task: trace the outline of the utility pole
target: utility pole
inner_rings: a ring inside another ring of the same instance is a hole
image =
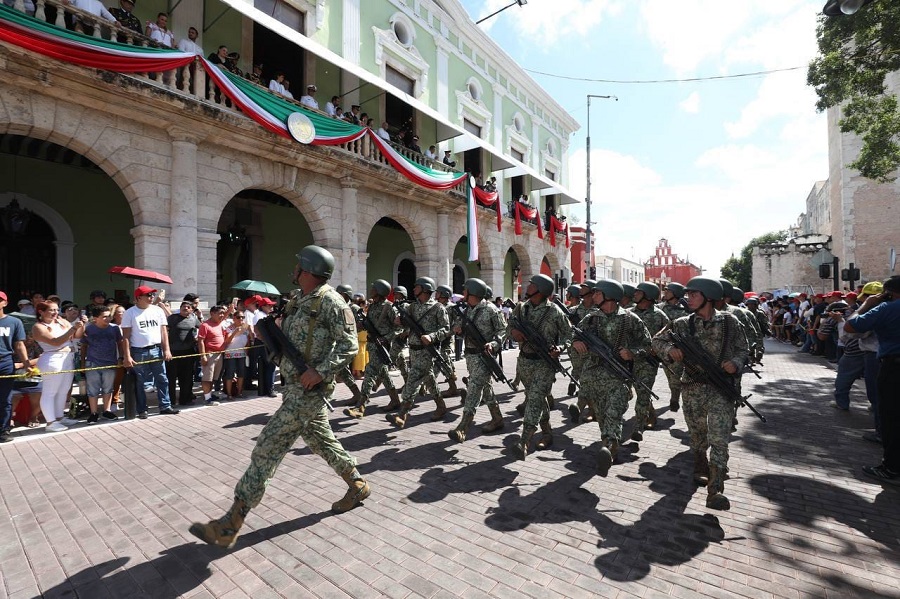
[[[599,95],[587,94],[587,116],[586,163],[586,243],[585,248],[588,271],[594,264],[593,247],[592,243],[591,198],[591,148],[590,125],[590,114],[591,98],[606,99],[611,99],[618,101],[617,97],[613,95]]]

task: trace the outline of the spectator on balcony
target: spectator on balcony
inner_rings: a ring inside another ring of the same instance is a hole
[[[436,146],[434,145],[430,145],[426,151],[424,155],[425,155],[425,157],[431,160],[437,160],[436,151]]]
[[[444,165],[454,168],[456,167],[456,161],[451,159],[451,150],[448,149],[444,151],[444,156],[442,161]]]
[[[300,103],[310,108],[317,110],[319,110],[319,105],[317,101],[314,96],[317,91],[317,87],[313,84],[309,84],[306,88],[306,95],[300,97]]]
[[[263,64],[259,63],[252,66],[252,72],[246,75],[246,78],[253,83],[258,85],[262,85],[262,76]]]
[[[203,49],[195,42],[198,38],[198,30],[192,26],[188,30],[188,37],[179,41],[177,46],[180,51],[203,56]]]
[[[140,20],[132,13],[135,6],[134,0],[119,0],[119,7],[109,9],[110,12],[122,28],[128,29],[137,33],[143,33],[143,31]],[[119,42],[125,42],[125,36],[119,35]]]
[[[164,12],[159,12],[155,23],[147,22],[145,34],[153,40],[167,47],[175,48],[175,40],[174,35],[167,29],[168,15]],[[98,0],[74,0],[77,2],[93,2]]]
[[[116,18],[101,4],[99,0],[63,0],[63,4],[69,5],[113,23],[117,22]],[[93,35],[93,25],[84,26],[76,15],[74,18],[74,30],[85,33],[89,35]]]
[[[371,128],[372,121],[370,117],[366,113],[362,113],[360,116],[360,126],[363,127],[367,128]]]
[[[290,91],[290,81],[285,78],[283,82],[284,91],[283,94],[286,98],[293,100],[295,98],[294,97]]]
[[[380,128],[376,131],[376,135],[382,139],[389,142],[391,141],[391,136],[388,131],[389,127],[388,121],[383,121]]]
[[[360,125],[360,105],[351,105],[351,110],[349,113],[345,113],[345,117],[347,120],[355,125]]]
[[[492,176],[484,185],[484,191],[492,193],[497,191],[496,182],[496,177]]]
[[[339,118],[341,110],[340,109],[340,96],[334,95],[330,101],[326,103],[325,112],[330,116]]]
[[[269,90],[279,94],[283,95],[285,90],[283,84],[285,77],[284,73],[281,71],[276,71],[275,76],[269,83],[268,88]]]
[[[224,66],[229,53],[226,45],[220,45],[215,53],[211,53],[207,58],[209,62],[215,65],[220,65]]]
[[[225,59],[224,66],[227,70],[236,75],[243,77],[244,75],[243,71],[236,65],[240,59],[240,54],[237,52],[231,52],[227,54]]]
[[[35,12],[35,6],[32,0],[24,0],[24,8],[26,13],[31,16],[34,16]],[[11,8],[15,8],[15,0],[2,0],[3,4]]]
[[[422,151],[419,145],[419,139],[417,135],[413,135],[411,141],[407,146],[411,150],[420,154],[422,154]]]

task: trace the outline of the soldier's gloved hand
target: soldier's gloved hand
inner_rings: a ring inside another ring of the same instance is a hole
[[[580,341],[575,341],[573,344],[573,348],[580,354],[584,354],[588,352],[587,346],[584,342]]]
[[[619,355],[623,361],[633,361],[635,356],[631,351],[625,348],[619,349]]]
[[[510,335],[517,343],[521,343],[525,341],[524,335],[517,329],[511,329]]]
[[[549,354],[550,353],[551,357],[556,358],[561,354],[561,348],[558,346],[551,346]]]
[[[490,355],[493,355],[493,347],[491,343],[485,343],[484,346],[484,352]]]
[[[722,361],[721,367],[729,374],[735,374],[738,370],[738,368],[733,361]]]
[[[300,382],[303,387],[308,390],[313,388],[323,381],[323,377],[313,368],[308,368],[300,377]]]
[[[668,357],[675,362],[682,362],[684,357],[683,352],[677,348],[669,349]]]
[[[425,346],[431,345],[432,341],[429,335],[422,335],[420,338],[421,343]]]

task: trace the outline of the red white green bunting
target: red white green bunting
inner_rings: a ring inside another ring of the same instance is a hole
[[[388,143],[369,129],[369,136],[391,165],[412,181],[430,189],[439,190],[448,190],[457,186],[466,178],[467,174],[460,172],[448,172],[432,169],[414,162],[403,156]]]

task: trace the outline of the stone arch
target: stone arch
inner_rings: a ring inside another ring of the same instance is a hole
[[[383,218],[392,219],[402,226],[413,244],[414,261],[421,266],[426,262],[435,259],[439,255],[434,243],[426,234],[425,222],[415,220],[415,214],[404,214],[400,211],[390,211],[386,210],[377,214],[360,214],[358,229],[360,233],[359,246],[362,251],[366,251],[371,233],[376,224]],[[437,219],[434,215],[425,216],[420,214],[424,218],[431,218],[431,223]]]
[[[514,243],[507,248],[507,252],[512,249],[518,259],[520,266],[522,275],[530,276],[539,272],[539,263],[537,266],[532,262],[530,254],[525,246],[519,243]]]
[[[558,274],[561,269],[561,263],[559,257],[553,252],[546,252],[542,258],[542,261],[546,260],[550,268],[552,275]]]
[[[498,257],[498,248],[493,246],[485,240],[490,236],[478,234],[480,272],[491,271],[497,269],[502,269],[502,257]],[[453,214],[459,218],[454,219],[453,223],[449,228],[449,235],[451,246],[450,251],[453,252],[455,246],[463,236],[467,236],[467,227],[465,214],[457,215]],[[479,231],[482,231],[484,227],[493,227],[493,231],[496,232],[496,217],[489,214],[487,218],[479,218],[478,223]],[[453,265],[451,259],[451,271]]]

